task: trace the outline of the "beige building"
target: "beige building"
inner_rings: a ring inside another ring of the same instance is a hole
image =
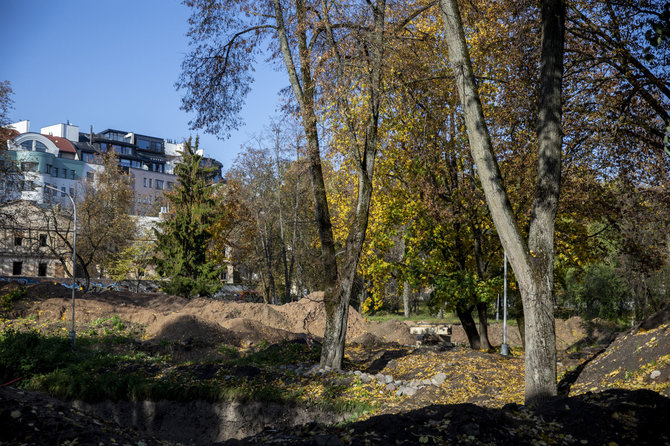
[[[71,269],[71,257],[72,221],[68,218],[66,212],[56,213],[32,201],[18,200],[0,206],[0,276],[24,276],[48,278],[60,278],[68,276]],[[56,214],[58,221],[54,220]]]

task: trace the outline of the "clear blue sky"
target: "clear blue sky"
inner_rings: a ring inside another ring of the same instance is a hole
[[[14,107],[9,116],[14,121],[29,119],[32,131],[39,132],[41,127],[68,121],[87,132],[91,124],[96,132],[111,128],[178,140],[196,134],[187,127],[191,116],[179,108],[181,93],[175,90],[174,85],[180,73],[180,64],[188,50],[186,34],[189,9],[176,0],[0,0],[0,80],[10,80],[14,93]],[[225,141],[201,133],[201,146],[207,153],[229,167],[243,143],[252,135],[261,132],[271,116],[276,116],[280,89],[288,85],[287,76],[263,63],[262,58],[256,68],[256,79],[242,115],[247,124]]]

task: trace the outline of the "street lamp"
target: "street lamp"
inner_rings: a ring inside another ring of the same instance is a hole
[[[70,200],[73,206],[74,223],[73,234],[72,274],[72,322],[71,329],[69,336],[71,342],[71,346],[74,350],[76,333],[75,332],[75,291],[76,283],[75,279],[76,263],[76,249],[77,227],[77,217],[76,204],[74,198],[68,193],[47,184],[44,187],[66,195]]]

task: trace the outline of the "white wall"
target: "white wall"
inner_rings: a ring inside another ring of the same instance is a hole
[[[30,122],[29,120],[26,120],[18,122],[9,125],[9,128],[16,130],[20,133],[26,133],[30,131]]]
[[[40,132],[45,135],[51,135],[57,137],[65,138],[71,141],[75,141],[75,142],[79,140],[79,127],[74,125],[60,123],[42,128]]]

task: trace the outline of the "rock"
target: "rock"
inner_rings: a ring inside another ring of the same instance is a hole
[[[377,381],[383,384],[384,382],[385,384],[385,375],[384,375],[381,373],[377,373],[374,377]]]
[[[653,380],[655,380],[660,377],[661,373],[659,370],[655,370],[651,372],[650,377]]]
[[[401,388],[399,389],[395,392],[395,396],[397,396],[398,397],[403,395],[403,389]]]
[[[439,386],[446,381],[446,374],[441,372],[435,375],[431,381],[432,384],[436,386]]]
[[[359,370],[355,370],[357,371],[354,371],[354,375],[359,376],[363,373]]]
[[[385,375],[385,382],[386,384],[390,383],[394,381],[393,377],[390,375]]]
[[[405,387],[403,393],[404,395],[411,396],[415,395],[417,391],[417,388],[411,386],[409,387]]]
[[[365,384],[369,383],[372,381],[372,377],[368,374],[366,373],[364,373],[359,376],[360,381]]]
[[[392,383],[390,383],[386,385],[386,390],[392,392],[397,390],[396,385]]]
[[[428,379],[425,379],[421,382],[425,385],[430,385],[432,384],[432,380]]]

